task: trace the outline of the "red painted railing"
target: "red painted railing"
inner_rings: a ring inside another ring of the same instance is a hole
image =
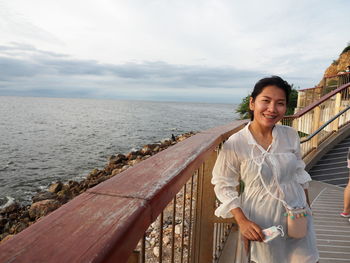
[[[155,155],[91,189],[77,197],[7,241],[0,245],[0,262],[126,262],[145,231],[188,180],[194,172],[213,152],[218,146],[232,134],[239,130],[246,121],[237,121],[230,124],[205,131],[195,135]]]

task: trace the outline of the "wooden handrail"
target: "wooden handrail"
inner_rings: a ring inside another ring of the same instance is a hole
[[[82,194],[10,239],[0,245],[0,262],[126,262],[141,237],[149,226],[156,218],[206,158],[210,156],[215,148],[223,141],[243,127],[247,121],[243,120],[202,132],[191,137],[151,157],[129,169],[102,183]]]
[[[350,72],[340,72],[342,73],[338,73],[334,75],[326,76],[324,77],[325,79],[330,78],[332,78],[345,75],[350,74]]]
[[[330,92],[323,96],[318,100],[305,107],[293,115],[285,116],[284,119],[293,119],[298,118],[302,116],[308,112],[312,110],[316,107],[330,98],[336,94],[349,87],[350,87],[350,83],[347,83]]]
[[[343,72],[341,73],[339,75],[339,73],[335,75],[332,75],[324,77],[324,79],[335,78],[333,77],[338,77],[346,75],[350,75],[350,72]],[[305,91],[314,89],[318,88],[322,88],[322,86],[317,86],[316,84],[316,86],[308,88],[300,89],[297,91]]]

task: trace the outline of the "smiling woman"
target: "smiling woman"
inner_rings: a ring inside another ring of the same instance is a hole
[[[258,81],[250,97],[249,105],[251,116],[251,121],[245,128],[231,136],[224,144],[214,167],[212,182],[215,186],[214,190],[218,198],[222,203],[215,212],[216,216],[220,216],[225,218],[234,217],[238,225],[246,250],[254,262],[288,263],[292,262],[309,263],[314,263],[318,261],[318,254],[312,218],[307,195],[308,182],[312,180],[310,176],[304,169],[305,165],[301,158],[299,136],[293,128],[277,124],[283,117],[286,111],[291,86],[279,77],[275,76]],[[237,193],[237,187],[243,181],[246,189],[241,193]],[[298,231],[292,232],[294,223],[302,223],[303,228],[297,228]],[[267,236],[271,229],[275,230],[273,237]]]

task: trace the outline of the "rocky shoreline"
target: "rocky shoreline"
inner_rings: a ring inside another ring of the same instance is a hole
[[[4,242],[34,223],[39,219],[53,211],[88,189],[122,172],[132,166],[173,145],[195,134],[195,132],[190,132],[177,136],[173,135],[171,139],[156,143],[143,146],[140,150],[130,152],[125,155],[120,153],[110,157],[108,162],[102,170],[94,169],[86,178],[79,182],[75,181],[70,181],[66,183],[58,182],[51,184],[47,191],[39,192],[32,197],[32,204],[25,206],[16,202],[0,210],[0,243]]]

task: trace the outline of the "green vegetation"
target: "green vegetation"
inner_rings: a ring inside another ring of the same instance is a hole
[[[350,50],[350,42],[348,42],[347,47],[343,50],[341,54],[342,54]]]
[[[338,84],[338,80],[336,79],[330,79],[332,80],[328,81],[327,86],[337,86]]]
[[[250,95],[249,95],[244,98],[243,98],[241,103],[238,106],[236,110],[236,112],[240,114],[240,119],[246,119],[250,118],[249,113],[249,101]],[[292,88],[289,98],[289,102],[287,106],[287,110],[286,115],[290,115],[294,114],[294,110],[297,105],[298,92],[297,91],[293,86],[293,83],[292,86],[291,84]]]

